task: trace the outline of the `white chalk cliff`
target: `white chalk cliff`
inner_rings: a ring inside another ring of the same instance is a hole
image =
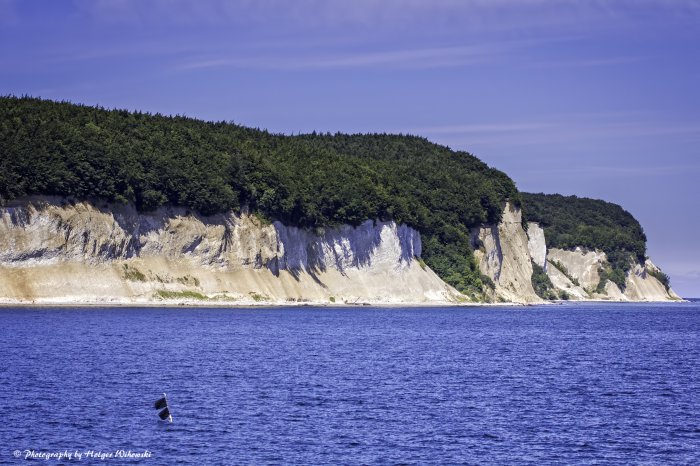
[[[587,251],[580,248],[570,251],[547,247],[544,230],[538,223],[528,222],[527,232],[523,228],[521,210],[507,202],[501,221],[498,225],[484,225],[472,231],[472,242],[476,259],[482,274],[490,278],[494,285],[489,297],[496,301],[523,303],[536,303],[544,301],[535,292],[532,283],[533,263],[543,268],[556,290],[564,293],[569,300],[650,301],[680,300],[672,289],[667,289],[652,273],[661,271],[648,259],[645,264],[634,263],[627,276],[624,292],[609,279],[604,284],[602,292],[598,292],[601,271],[607,264],[606,254],[601,251]]]
[[[530,244],[536,244],[538,249],[538,256],[533,255],[533,260],[539,260],[544,256],[545,270],[555,289],[565,294],[570,300],[648,301],[665,301],[682,299],[671,289],[667,289],[652,273],[661,271],[648,258],[644,264],[633,263],[631,269],[626,276],[624,293],[616,284],[607,279],[599,291],[599,286],[601,278],[600,273],[608,264],[607,257],[604,252],[596,250],[591,251],[578,247],[573,250],[564,250],[555,248],[547,249],[542,228],[534,223],[530,223],[527,228],[531,239]]]
[[[448,303],[464,298],[420,262],[421,237],[414,229],[391,222],[366,222],[356,228],[348,226],[312,233],[278,223],[264,224],[254,216],[229,214],[203,217],[188,213],[183,209],[163,209],[151,214],[138,213],[131,207],[96,207],[88,203],[69,204],[57,199],[44,198],[0,209],[0,298],[6,302],[67,303],[76,302],[97,303],[102,302],[129,303],[171,301],[191,302],[280,303],[308,302],[339,303]]]
[[[0,208],[0,303],[149,303],[172,302],[211,304],[310,303],[442,304],[468,302],[467,298],[452,288],[421,262],[421,236],[411,228],[391,222],[366,221],[358,227],[344,226],[311,232],[276,222],[267,225],[253,215],[232,213],[203,217],[179,208],[165,208],[152,213],[139,213],[131,206],[97,205],[86,202],[71,203],[59,198],[43,197],[21,200]],[[541,303],[532,285],[533,261],[545,269],[556,289],[566,291],[570,299],[659,300],[678,299],[648,272],[659,270],[650,262],[635,265],[629,274],[624,294],[610,281],[602,294],[593,292],[599,281],[598,269],[606,262],[604,253],[595,251],[547,249],[544,231],[534,223],[523,229],[520,209],[507,203],[499,225],[485,225],[472,231],[475,256],[481,272],[493,282],[486,288],[485,297],[494,302]],[[551,265],[554,260],[565,272]]]
[[[494,284],[493,293],[495,300],[504,302],[533,303],[543,302],[541,298],[534,291],[531,280],[533,271],[529,249],[527,235],[522,226],[522,215],[521,210],[507,202],[501,221],[498,225],[485,225],[472,231],[472,242],[476,259],[482,274],[488,276]]]

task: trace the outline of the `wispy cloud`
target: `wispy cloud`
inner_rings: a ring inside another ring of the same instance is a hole
[[[137,45],[127,43],[114,46],[94,48],[88,47],[80,48],[76,47],[71,50],[64,49],[58,52],[54,52],[46,57],[46,63],[57,63],[87,61],[109,59],[156,58],[171,58],[178,57],[184,54],[191,53],[197,50],[192,46],[178,46],[171,44],[145,43],[141,42]]]
[[[523,122],[508,122],[504,123],[476,124],[465,124],[412,128],[405,131],[411,134],[474,134],[497,133],[506,133],[535,131],[552,129],[557,126],[553,123]]]
[[[227,67],[284,70],[327,69],[371,67],[426,68],[460,66],[486,62],[507,51],[528,45],[524,42],[518,43],[484,44],[467,46],[420,48],[375,52],[344,53],[340,52],[321,54],[317,56],[286,56],[230,57],[193,60],[180,64],[176,69],[183,70],[190,70]]]
[[[427,19],[473,27],[487,25],[496,27],[506,25],[519,27],[530,24],[574,24],[589,21],[607,20],[611,23],[618,22],[622,19],[639,17],[639,11],[663,11],[681,14],[700,14],[700,0],[618,0],[614,2],[555,0],[430,0],[362,0],[344,1],[310,0],[201,0],[74,0],[75,5],[96,19],[107,21],[144,21],[156,19],[172,22],[201,22],[220,23],[224,21],[238,20],[265,23],[271,16],[283,14],[291,22],[307,24],[329,24],[334,25],[351,23],[369,26],[421,22]]]
[[[570,67],[574,68],[579,67],[583,68],[588,67],[614,66],[619,65],[623,65],[642,62],[650,59],[654,57],[631,56],[626,57],[611,57],[589,58],[581,58],[573,60],[564,59],[560,60],[554,60],[543,62],[536,62],[530,65],[532,68],[565,68]]]
[[[700,281],[700,268],[698,268],[697,262],[676,262],[672,261],[664,264],[663,270],[675,277],[682,278],[689,280],[696,280]]]
[[[568,118],[560,118],[556,120],[495,122],[474,124],[458,124],[428,127],[403,128],[395,132],[400,132],[425,136],[455,148],[496,147],[520,147],[538,145],[544,146],[559,143],[608,139],[644,139],[655,136],[688,136],[700,139],[700,122],[677,123],[667,122],[613,122],[602,113],[598,118],[589,118],[583,121],[576,119],[581,115],[573,115]],[[618,116],[626,113],[617,113]]]
[[[700,165],[696,164],[682,164],[649,166],[623,165],[616,165],[612,164],[604,165],[585,165],[574,163],[566,167],[548,168],[542,167],[538,167],[534,170],[538,175],[555,176],[559,176],[574,175],[578,177],[588,177],[597,179],[606,178],[611,178],[630,177],[634,178],[670,176],[676,176],[681,174],[694,173],[700,173]],[[527,172],[527,169],[522,169],[521,173]]]

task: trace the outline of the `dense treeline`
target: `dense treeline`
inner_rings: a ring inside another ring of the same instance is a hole
[[[603,201],[573,196],[521,193],[527,220],[540,223],[544,229],[548,247],[571,249],[577,246],[605,251],[611,267],[601,272],[603,286],[605,278],[611,280],[624,290],[626,274],[631,265],[631,260],[635,259],[643,263],[646,255],[646,237],[640,224],[631,214],[618,205]]]
[[[506,198],[520,205],[520,196],[511,179],[465,152],[456,152],[418,137],[377,134],[370,135],[314,134],[295,136],[277,135],[224,122],[206,122],[193,119],[98,108],[30,98],[2,97],[0,101],[0,197],[11,199],[33,194],[50,194],[134,204],[142,211],[152,210],[163,205],[185,206],[206,215],[246,206],[269,219],[277,219],[291,225],[312,228],[347,223],[356,225],[367,219],[395,220],[415,227],[423,236],[425,262],[449,283],[466,293],[478,293],[483,286],[469,244],[469,228],[483,222],[498,222]]]

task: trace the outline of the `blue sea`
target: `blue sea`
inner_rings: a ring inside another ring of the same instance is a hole
[[[381,308],[367,307],[333,308],[0,308],[0,464],[115,464],[182,465],[294,464],[700,464],[700,302],[671,304],[581,304],[492,308]],[[152,403],[166,391],[174,423],[160,422]]]

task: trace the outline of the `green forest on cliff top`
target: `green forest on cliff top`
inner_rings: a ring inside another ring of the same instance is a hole
[[[505,200],[521,206],[522,198],[511,178],[465,152],[455,151],[414,136],[379,134],[354,135],[334,134],[279,135],[226,122],[207,122],[185,117],[112,110],[24,97],[0,97],[0,198],[13,199],[36,193],[133,204],[144,212],[165,205],[183,206],[205,215],[247,207],[263,217],[306,228],[318,228],[346,223],[356,225],[367,219],[392,220],[415,227],[423,237],[423,259],[439,276],[462,292],[478,296],[487,280],[482,280],[472,254],[469,230],[479,224],[499,222]],[[630,225],[642,232],[634,218],[618,218],[617,211],[607,212],[614,217],[604,221],[616,240],[601,246],[595,233],[600,217],[582,218],[559,224],[556,209],[570,210],[564,202],[547,203],[548,197],[531,197],[534,207],[529,220],[543,219],[551,246],[581,245],[644,255],[643,232],[630,250],[624,233]],[[570,243],[587,232],[592,235],[589,241]],[[579,236],[567,236],[566,231],[573,227]],[[585,231],[578,228],[582,224],[591,227]]]

